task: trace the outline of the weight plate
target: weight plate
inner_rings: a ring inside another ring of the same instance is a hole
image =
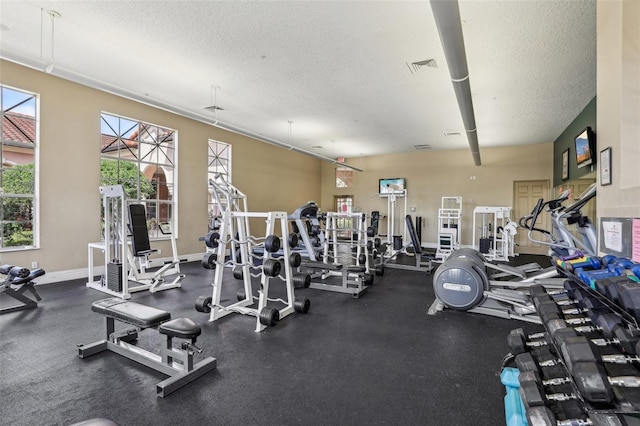
[[[299,242],[298,234],[292,233],[288,235],[288,244],[290,248],[294,248],[298,246]]]
[[[265,250],[271,253],[274,253],[278,251],[281,247],[281,242],[279,237],[275,235],[270,235],[266,237],[265,244]]]
[[[201,264],[203,268],[211,270],[211,269],[215,269],[216,265],[217,255],[216,253],[205,253],[201,261]]]
[[[281,270],[281,265],[279,261],[275,259],[266,259],[263,264],[263,273],[266,275],[270,277],[274,277],[278,276]]]
[[[218,241],[221,235],[217,232],[213,231],[208,233],[205,237],[205,243],[207,247],[212,248],[217,248],[218,246]]]
[[[211,310],[211,305],[212,299],[211,297],[203,296],[198,296],[195,302],[195,308],[198,312],[209,313]]]
[[[294,310],[297,312],[303,313],[307,313],[309,311],[310,305],[310,300],[307,298],[303,298],[301,299],[296,299],[293,304]]]
[[[259,320],[261,324],[272,327],[276,325],[280,318],[279,311],[273,308],[265,307],[260,311],[259,316]]]
[[[242,280],[243,278],[243,271],[241,267],[234,267],[233,270],[233,276],[235,279]]]
[[[246,294],[244,288],[242,288],[238,290],[236,295],[238,301],[244,301],[246,298]]]
[[[370,237],[375,237],[376,233],[376,231],[374,227],[373,226],[369,226],[367,229],[367,236]]]
[[[296,268],[300,266],[302,261],[301,255],[300,254],[296,252],[297,253],[291,253],[289,257],[289,262],[291,267]]]

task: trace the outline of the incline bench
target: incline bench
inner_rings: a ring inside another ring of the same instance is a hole
[[[33,280],[45,274],[44,270],[39,268],[31,270],[21,267],[9,265],[2,265],[0,268],[0,274],[7,276],[4,282],[0,284],[0,293],[6,294],[21,303],[0,308],[0,313],[5,313],[28,309],[37,308],[38,302],[42,300],[39,294],[35,288]],[[33,295],[33,299],[24,294],[27,290]]]
[[[171,313],[135,302],[123,300],[119,298],[109,298],[96,301],[92,305],[92,310],[106,317],[106,339],[86,345],[78,345],[78,354],[81,359],[106,350],[112,351],[156,370],[171,377],[157,384],[157,395],[163,397],[216,368],[216,358],[208,357],[194,366],[193,361],[194,352],[202,353],[202,349],[195,346],[196,340],[201,333],[201,326],[188,318],[179,318],[171,320]],[[164,336],[159,355],[152,353],[133,344],[137,338],[138,332],[148,328],[158,328],[159,333]],[[115,325],[116,320],[135,327],[123,330],[115,331]],[[173,346],[173,338],[182,339],[178,349]]]

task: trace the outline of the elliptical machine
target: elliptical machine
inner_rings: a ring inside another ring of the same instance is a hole
[[[528,230],[528,237],[530,241],[550,247],[550,256],[565,256],[572,255],[579,251],[583,254],[589,256],[597,255],[597,238],[596,231],[590,219],[581,213],[581,209],[592,199],[596,196],[596,183],[593,183],[568,206],[563,206],[563,202],[569,198],[570,194],[568,190],[564,191],[559,198],[545,202],[541,197],[530,215],[520,218],[519,225]],[[537,219],[544,209],[550,213],[552,230],[550,231],[536,227]],[[570,225],[576,225],[575,229],[578,236],[573,235],[570,231]],[[545,239],[536,236],[541,234]]]
[[[529,287],[534,284],[540,284],[549,289],[561,289],[564,279],[558,278],[556,267],[536,270],[531,274],[524,269],[504,264],[495,264],[487,261],[483,254],[471,248],[462,248],[452,252],[445,262],[434,272],[433,283],[436,298],[428,310],[429,315],[434,315],[445,308],[482,314],[508,319],[515,319],[540,324],[541,321],[530,299]],[[497,277],[512,276],[512,280],[498,280]],[[488,271],[494,271],[493,275]]]

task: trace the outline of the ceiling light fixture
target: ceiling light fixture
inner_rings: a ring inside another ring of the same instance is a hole
[[[47,13],[49,14],[51,21],[51,62],[45,69],[45,73],[50,73],[54,70],[55,56],[55,19],[61,17],[61,14],[59,12],[52,10],[48,10]]]
[[[217,91],[220,87],[218,86],[211,85],[211,105],[204,107],[205,110],[212,111],[214,114],[214,125],[218,123],[218,111],[224,111],[224,109],[218,106],[217,103]]]
[[[289,120],[288,123],[288,136],[289,150],[291,150],[293,149],[292,138],[292,125],[293,121]]]

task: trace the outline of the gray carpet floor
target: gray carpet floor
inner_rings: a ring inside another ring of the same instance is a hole
[[[297,290],[295,294],[312,300],[308,314],[294,313],[261,333],[254,332],[256,318],[235,314],[211,323],[193,308],[198,295],[211,295],[212,271],[204,270],[197,262],[182,265],[187,276],[182,288],[156,293],[135,293],[131,300],[170,311],[173,318],[188,317],[201,323],[203,330],[197,344],[205,349],[196,361],[207,355],[217,358],[218,368],[165,398],[157,398],[154,386],[166,376],[113,353],[105,352],[81,360],[75,346],[104,338],[104,318],[90,310],[91,303],[108,295],[85,287],[83,280],[37,286],[43,299],[37,309],[0,315],[0,425],[65,425],[96,417],[106,417],[123,426],[152,425],[504,425],[504,388],[499,379],[501,361],[508,351],[506,337],[511,329],[521,327],[530,332],[541,331],[542,326],[468,313],[445,310],[432,317],[426,311],[434,299],[431,274],[389,269],[358,300],[341,293],[310,289]],[[151,348],[160,344],[157,331],[148,329],[140,335],[140,346]],[[223,298],[232,302],[241,283],[227,276]],[[0,293],[0,304],[8,302]]]

